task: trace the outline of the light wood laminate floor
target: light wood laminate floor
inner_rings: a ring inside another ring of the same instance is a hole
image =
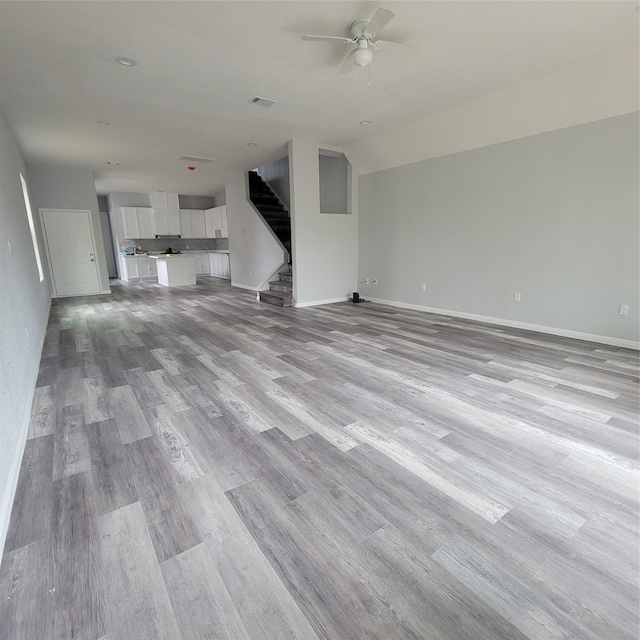
[[[32,418],[0,574],[0,637],[9,640],[193,640],[198,639],[331,640],[638,640],[638,353],[627,350],[366,303],[283,310],[255,302],[255,295],[212,278],[201,278],[197,287],[169,290],[154,284],[116,283],[111,296],[54,300],[34,399]]]

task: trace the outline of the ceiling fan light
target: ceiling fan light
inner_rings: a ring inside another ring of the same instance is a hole
[[[371,50],[367,48],[358,48],[355,52],[354,62],[356,66],[363,67],[368,66],[372,60],[373,54]]]

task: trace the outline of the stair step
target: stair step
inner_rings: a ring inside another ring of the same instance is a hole
[[[269,282],[269,287],[271,291],[276,291],[285,292],[291,294],[292,292],[292,282],[281,280],[273,281]]]
[[[258,193],[252,192],[251,195],[252,200],[262,202],[266,204],[272,204],[282,206],[279,200],[276,195],[265,193]]]
[[[279,278],[280,282],[293,283],[293,275],[290,271],[288,272],[280,272],[279,274]]]
[[[279,291],[260,291],[260,301],[279,307],[291,307],[293,303],[293,298],[291,294]]]

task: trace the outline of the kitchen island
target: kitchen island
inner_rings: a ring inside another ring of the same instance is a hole
[[[169,287],[196,285],[196,274],[194,258],[190,255],[180,254],[162,254],[160,255],[152,255],[148,257],[157,260],[157,269],[158,283],[164,286]]]

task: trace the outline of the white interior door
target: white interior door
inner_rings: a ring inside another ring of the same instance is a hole
[[[100,285],[95,255],[95,244],[89,211],[59,210],[41,210],[41,214],[56,296],[88,295],[100,293]]]

